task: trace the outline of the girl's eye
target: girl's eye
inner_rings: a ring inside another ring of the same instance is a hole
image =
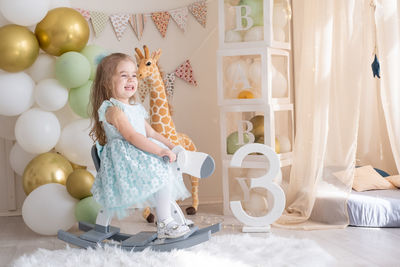
[[[146,66],[150,66],[151,64],[150,60],[149,62],[146,63]]]

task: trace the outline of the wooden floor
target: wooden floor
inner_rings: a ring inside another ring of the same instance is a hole
[[[338,260],[337,266],[400,266],[400,228],[362,228],[348,227],[344,229],[306,231],[294,230],[288,230],[276,228],[271,229],[272,234],[279,236],[314,240],[324,249]],[[26,253],[33,253],[37,248],[56,249],[62,249],[66,244],[54,237],[41,236],[31,231],[24,223],[20,215],[12,217],[0,217],[0,267],[9,266],[13,260]],[[222,205],[209,205],[200,206],[198,215],[188,217],[201,227],[219,222],[223,225],[222,230],[219,234],[241,234],[241,225],[237,220],[230,216],[222,216]],[[111,224],[121,228],[121,232],[130,233],[146,230],[155,230],[154,224],[148,224],[137,214],[121,221],[115,220]],[[76,225],[70,230],[73,232],[78,232]],[[253,234],[267,237],[267,234]]]

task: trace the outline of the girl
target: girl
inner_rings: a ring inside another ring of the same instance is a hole
[[[168,156],[171,162],[176,161],[176,156],[171,150],[174,146],[169,140],[153,130],[146,120],[147,114],[143,106],[134,99],[138,84],[136,73],[136,65],[130,56],[120,53],[114,53],[104,58],[97,67],[97,71],[91,94],[92,111],[92,128],[90,134],[97,145],[101,161],[101,165],[92,188],[93,198],[109,212],[117,214],[119,218],[125,217],[127,209],[133,207],[142,208],[148,206],[155,206],[158,221],[157,230],[159,238],[177,238],[189,232],[188,225],[180,225],[171,217],[171,201],[178,199],[183,199],[190,196],[183,182],[182,177],[172,177],[172,171],[169,165],[162,160],[162,156]]]

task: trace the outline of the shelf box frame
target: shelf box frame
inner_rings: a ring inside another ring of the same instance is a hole
[[[218,106],[233,105],[258,105],[281,104],[286,104],[290,103],[291,96],[290,69],[290,63],[289,52],[284,50],[264,47],[266,48],[254,48],[240,49],[218,50],[217,53],[217,85],[219,89],[218,92]],[[242,99],[226,98],[226,88],[224,85],[224,74],[225,76],[224,61],[224,57],[239,57],[242,56],[255,56],[260,57],[261,63],[261,73],[260,77],[261,81],[261,95],[259,98],[247,99]],[[283,57],[285,65],[283,70],[277,69],[279,71],[285,76],[287,83],[287,93],[286,97],[278,98],[272,98],[272,82],[273,77],[272,72],[272,58],[276,56]]]
[[[285,28],[285,38],[287,38],[287,42],[283,42],[274,40],[273,25],[273,17],[274,3],[278,1],[274,0],[263,0],[263,33],[264,39],[259,41],[241,42],[225,42],[225,2],[224,0],[218,0],[218,14],[219,36],[219,40],[220,48],[227,49],[237,48],[244,49],[242,48],[257,47],[269,46],[271,47],[289,50],[291,49],[291,22],[289,19]]]

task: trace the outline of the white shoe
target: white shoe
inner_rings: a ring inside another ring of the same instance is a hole
[[[162,221],[157,222],[157,229],[158,239],[171,238],[177,238],[183,236],[189,232],[190,228],[186,225],[181,225],[176,222],[173,218],[169,218]]]

